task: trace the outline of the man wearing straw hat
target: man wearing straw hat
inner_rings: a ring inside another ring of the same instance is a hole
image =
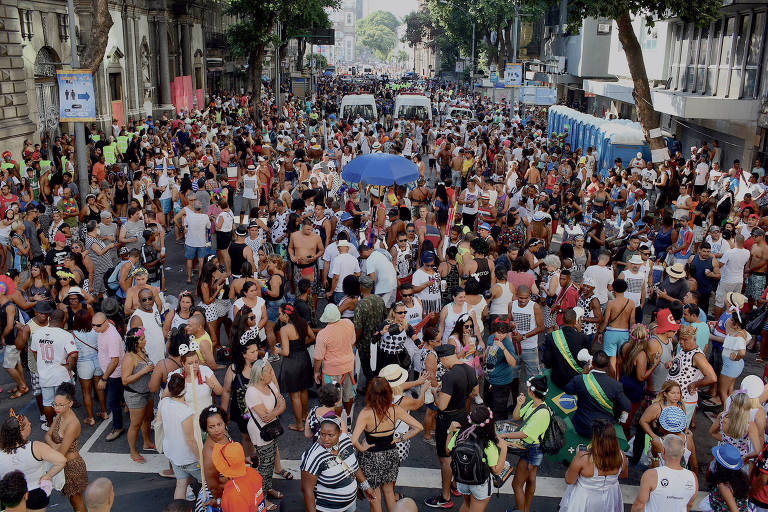
[[[657,295],[656,308],[657,311],[665,308],[669,308],[672,303],[678,301],[682,302],[689,289],[684,266],[682,263],[676,263],[666,268],[667,275],[660,284],[656,291]]]

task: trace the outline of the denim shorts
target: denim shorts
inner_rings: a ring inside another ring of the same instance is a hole
[[[490,497],[489,487],[489,483],[487,480],[483,483],[478,485],[470,485],[457,482],[457,490],[463,495],[472,495],[475,499],[480,500],[484,500]]]
[[[84,380],[89,380],[96,376],[102,376],[103,372],[99,365],[98,358],[98,354],[95,353],[91,356],[87,356],[84,358],[78,358],[77,365],[77,370],[78,378]]]
[[[743,371],[745,363],[743,359],[737,361],[733,361],[728,357],[723,356],[722,359],[723,363],[722,367],[721,374],[722,375],[732,378],[738,378]]]
[[[197,462],[190,463],[185,465],[179,466],[171,462],[172,467],[175,477],[179,480],[189,478],[193,478],[197,480],[197,481],[201,481],[201,477],[200,466]]]
[[[526,447],[526,451],[520,458],[526,461],[531,465],[536,467],[540,466],[543,460],[543,452],[539,444],[524,444]]]
[[[206,247],[192,247],[185,244],[185,258],[188,260],[193,260],[196,258],[205,258],[208,252]]]
[[[42,387],[42,402],[44,407],[52,407],[53,405],[56,390],[58,386],[53,386],[49,387]]]
[[[171,198],[167,198],[165,199],[160,199],[160,203],[162,208],[162,213],[167,214],[171,212],[172,204],[172,200]]]
[[[269,322],[277,322],[279,317],[279,310],[280,306],[286,302],[284,297],[280,299],[275,301],[266,301],[267,318]]]

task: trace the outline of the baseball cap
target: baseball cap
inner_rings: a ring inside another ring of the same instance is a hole
[[[664,333],[672,331],[678,331],[680,327],[680,324],[676,322],[669,308],[665,308],[657,312],[657,333]]]
[[[54,241],[57,242],[61,242],[65,243],[66,241],[66,237],[63,233],[59,232],[57,232],[54,237]]]
[[[487,223],[483,223],[479,226],[479,230],[484,230],[491,231],[491,226]]]

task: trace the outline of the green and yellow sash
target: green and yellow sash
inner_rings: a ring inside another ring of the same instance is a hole
[[[562,329],[553,332],[552,335],[555,345],[558,349],[565,360],[577,373],[581,373],[582,369],[571,353],[566,341]]]
[[[585,386],[587,390],[596,401],[611,414],[613,413],[614,405],[612,401],[607,396],[594,376],[591,373],[582,375]]]

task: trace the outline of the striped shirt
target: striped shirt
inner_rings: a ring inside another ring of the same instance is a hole
[[[357,485],[355,475],[359,467],[351,440],[348,434],[340,434],[338,455],[334,455],[317,441],[302,455],[301,470],[317,476],[317,481],[315,489],[316,509],[320,512],[334,512],[348,509],[356,500],[357,492]],[[344,464],[339,463],[342,459]]]

